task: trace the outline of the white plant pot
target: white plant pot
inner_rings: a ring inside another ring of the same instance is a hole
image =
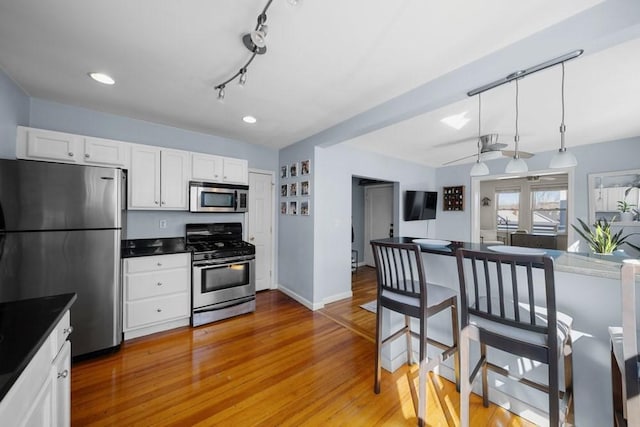
[[[634,213],[632,212],[620,212],[619,215],[619,221],[622,222],[632,222],[634,218]]]

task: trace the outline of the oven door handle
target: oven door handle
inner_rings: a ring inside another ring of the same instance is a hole
[[[221,263],[214,262],[208,261],[194,262],[193,265],[194,268],[204,269],[210,267],[226,267],[244,263],[248,263],[256,259],[254,257],[250,257],[248,258],[244,258],[229,262],[230,261],[226,260]]]

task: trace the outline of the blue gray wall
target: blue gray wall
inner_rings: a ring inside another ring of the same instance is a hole
[[[29,121],[29,98],[0,68],[0,158],[15,158],[16,128],[17,125],[27,125]]]

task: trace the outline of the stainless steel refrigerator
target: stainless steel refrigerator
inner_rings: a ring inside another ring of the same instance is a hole
[[[71,335],[73,357],[118,347],[122,339],[122,320],[120,270],[120,255],[121,235],[124,222],[124,176],[121,170],[107,168],[18,160],[0,160],[0,302],[73,292],[77,293],[77,299],[71,310],[71,323],[74,329]]]

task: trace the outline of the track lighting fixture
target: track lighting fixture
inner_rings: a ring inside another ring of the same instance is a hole
[[[478,97],[478,131],[477,154],[477,158],[476,162],[472,168],[470,172],[470,176],[481,176],[489,174],[489,170],[486,164],[480,161],[481,147],[481,95],[479,92]]]
[[[238,84],[243,87],[247,81],[247,74],[249,66],[257,55],[265,54],[267,50],[266,41],[268,26],[266,25],[267,17],[266,13],[273,0],[268,0],[267,4],[257,18],[257,23],[255,29],[249,33],[245,33],[242,37],[243,45],[252,53],[248,60],[236,73],[226,80],[214,87],[218,92],[218,100],[223,102],[225,94],[224,90],[227,84],[238,78]],[[290,4],[297,5],[300,1],[292,0],[288,0]]]
[[[562,80],[561,89],[562,119],[560,127],[560,148],[556,154],[552,158],[549,167],[553,169],[573,167],[577,165],[577,161],[574,155],[566,150],[565,141],[565,134],[566,128],[564,123],[565,111],[564,91],[565,71],[565,65],[563,61],[562,66]]]

